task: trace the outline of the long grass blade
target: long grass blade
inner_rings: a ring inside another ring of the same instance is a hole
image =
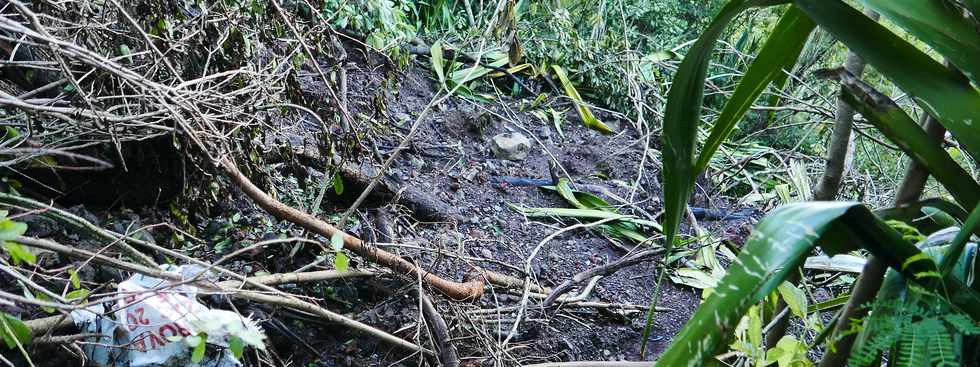
[[[692,46],[679,66],[667,97],[662,136],[663,141],[664,211],[665,258],[669,258],[682,217],[693,188],[694,179],[696,139],[701,113],[707,69],[715,44],[731,20],[740,13],[753,7],[778,5],[788,1],[766,0],[734,0],[727,3],[715,17],[701,36]],[[646,344],[651,329],[655,307],[659,300],[660,286],[667,271],[663,270],[656,282],[641,339],[641,356],[645,351]]]
[[[694,171],[695,175],[704,170],[720,146],[731,134],[740,120],[771,82],[780,83],[785,80],[786,74],[785,70],[792,70],[815,24],[795,6],[790,6],[782,16],[770,35],[762,49],[751,64],[724,107],[719,117],[714,123],[710,135],[702,148]]]

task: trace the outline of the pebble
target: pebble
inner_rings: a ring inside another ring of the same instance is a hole
[[[493,258],[492,253],[490,250],[483,248],[485,249],[481,249],[480,252],[481,256],[486,259],[490,259]]]
[[[499,159],[519,161],[526,159],[531,148],[530,141],[527,137],[519,133],[503,133],[493,136],[491,143],[491,150],[494,156]]]

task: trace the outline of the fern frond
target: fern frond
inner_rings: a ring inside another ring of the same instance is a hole
[[[968,316],[957,313],[951,313],[944,316],[944,319],[959,332],[965,335],[980,335],[980,323],[975,322]]]
[[[915,327],[921,329],[928,337],[928,349],[930,362],[932,366],[943,367],[959,367],[960,365],[955,352],[952,338],[945,324],[938,319],[934,318],[930,318],[917,323]]]
[[[928,338],[922,327],[906,327],[901,333],[901,337],[897,346],[897,366],[902,367],[921,367],[928,366],[927,344]]]

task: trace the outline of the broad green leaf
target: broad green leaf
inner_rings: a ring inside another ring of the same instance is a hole
[[[773,29],[764,46],[743,76],[718,118],[714,123],[710,135],[703,145],[693,174],[697,175],[707,167],[712,157],[721,145],[731,134],[740,120],[771,82],[785,80],[786,71],[791,71],[797,60],[802,49],[815,26],[813,22],[794,6],[790,6]]]
[[[68,293],[67,292],[66,298],[70,300],[78,299],[81,300],[86,298],[91,292],[87,289],[77,289]]]
[[[18,344],[23,345],[30,343],[32,336],[30,329],[20,319],[6,313],[0,311],[0,335],[7,347],[11,349],[16,348]]]
[[[8,218],[0,219],[0,241],[10,241],[14,240],[25,233],[27,229],[27,225],[24,223],[14,221]]]
[[[773,211],[762,220],[747,241],[741,254],[728,270],[728,274],[721,280],[710,297],[703,303],[656,363],[665,366],[688,365],[705,365],[729,344],[736,324],[751,306],[762,300],[799,267],[809,253],[818,245],[830,255],[860,248],[865,249],[891,267],[897,269],[905,276],[930,289],[938,289],[938,284],[920,274],[936,273],[936,264],[930,259],[908,262],[908,258],[916,258],[923,253],[880,220],[866,206],[851,202],[805,202],[785,205]],[[942,282],[950,295],[952,304],[973,317],[980,318],[980,295],[955,277],[946,277]]]
[[[842,85],[842,98],[913,159],[924,166],[954,197],[961,206],[968,208],[975,207],[980,201],[980,187],[970,174],[951,158],[938,142],[928,136],[921,126],[916,123],[896,104],[889,98],[853,75],[840,68],[820,71],[816,75],[838,81]],[[975,132],[980,135],[980,129]],[[980,120],[980,113],[976,117]]]
[[[340,195],[342,195],[344,191],[344,185],[343,180],[339,173],[335,174],[332,180],[332,184],[335,194]]]
[[[437,41],[430,47],[430,51],[431,59],[432,66],[437,75],[440,85],[441,86],[445,86],[446,81],[445,70],[445,65],[443,57],[443,50],[441,41]]]
[[[228,342],[230,351],[231,351],[236,359],[241,359],[244,352],[244,347],[245,343],[240,337],[236,336],[231,336]]]
[[[72,268],[73,269],[68,269],[69,278],[72,285],[74,289],[80,289],[81,287],[81,280],[79,276],[78,275],[76,270]]]
[[[742,12],[753,7],[781,4],[788,1],[764,0],[734,0],[727,3],[714,18],[701,36],[691,47],[678,68],[670,88],[666,103],[662,134],[663,144],[662,154],[664,185],[664,212],[663,221],[667,258],[671,252],[681,220],[693,188],[695,173],[695,156],[697,132],[700,121],[707,68],[717,41],[733,18]],[[641,354],[645,351],[646,343],[649,337],[655,307],[659,300],[660,284],[663,278],[662,274],[657,280],[646,317],[646,324],[642,333]]]
[[[200,339],[193,348],[191,358],[192,362],[197,363],[203,361],[205,353],[207,343],[206,342],[207,338],[206,334],[201,333],[198,337]],[[188,340],[193,337],[187,337]]]
[[[767,351],[766,356],[766,364],[776,363],[777,367],[807,366],[803,361],[808,361],[806,356],[809,351],[807,344],[799,341],[794,336],[786,335],[781,338],[773,349]]]
[[[336,252],[335,259],[335,270],[342,272],[346,272],[349,267],[349,259],[344,251]]]
[[[777,287],[780,295],[793,314],[794,315],[801,318],[805,318],[807,309],[807,301],[805,293],[799,288],[790,282],[784,282]]]
[[[36,256],[18,243],[8,241],[3,243],[3,247],[10,256],[14,264],[18,265],[22,262],[32,265],[36,263]]]
[[[586,127],[600,132],[605,134],[609,134],[614,132],[611,128],[595,117],[571,82],[563,68],[557,65],[552,65],[552,68],[559,79],[567,95],[574,103],[578,112]]]
[[[975,22],[971,23],[961,12],[946,1],[932,0],[928,1],[918,0],[862,0],[861,2],[904,29],[945,57],[968,77],[976,82],[980,82],[980,43]]]
[[[965,77],[944,66],[887,29],[840,0],[795,0],[796,5],[820,26],[846,45],[910,96],[920,106],[949,130],[974,159],[980,158],[980,94]]]
[[[52,302],[53,300],[49,296],[44,293],[41,292],[37,292],[39,293],[33,294],[34,298],[41,301],[48,302]],[[41,310],[45,312],[51,314],[58,312],[56,308],[44,306],[40,306]]]

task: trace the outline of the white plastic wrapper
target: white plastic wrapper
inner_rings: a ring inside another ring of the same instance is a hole
[[[118,285],[119,294],[125,296],[113,306],[112,318],[103,317],[105,308],[101,305],[70,313],[77,326],[86,332],[103,334],[103,339],[97,345],[87,344],[85,350],[92,363],[101,366],[186,366],[221,367],[241,365],[227,348],[217,354],[216,347],[226,347],[230,336],[261,337],[262,330],[250,319],[229,311],[210,309],[196,300],[197,288],[186,284],[176,286],[168,281],[141,275],[135,275]],[[183,337],[197,335],[204,331],[208,336],[206,357],[197,364],[191,361],[192,348],[182,341],[171,341],[172,337]],[[180,274],[185,279],[191,279],[205,270],[198,266],[183,266],[161,265],[162,270]]]

